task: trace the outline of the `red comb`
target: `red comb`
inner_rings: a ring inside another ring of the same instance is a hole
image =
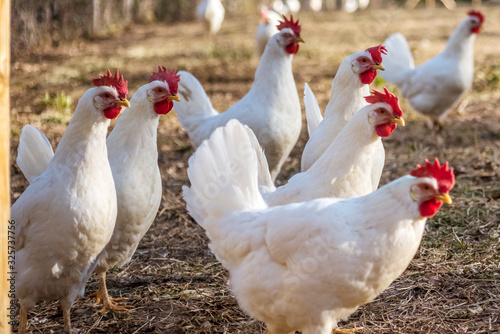
[[[383,102],[388,104],[392,107],[393,111],[397,116],[402,117],[403,112],[401,108],[400,107],[398,98],[394,95],[392,94],[384,87],[384,93],[381,92],[376,90],[372,90],[371,93],[372,95],[364,97],[367,103],[374,104],[378,102]]]
[[[478,10],[470,10],[467,14],[470,16],[475,16],[479,19],[480,23],[483,23],[485,18],[483,13]]]
[[[371,56],[373,61],[376,63],[382,63],[382,54],[387,54],[387,49],[382,45],[377,45],[379,46],[372,47],[365,50],[365,51],[369,52]]]
[[[117,69],[114,77],[109,69],[107,71],[107,75],[100,75],[100,79],[93,79],[94,85],[98,87],[101,86],[111,86],[116,88],[120,98],[125,98],[128,92],[128,81],[124,81],[123,75],[119,76],[119,70]]]
[[[168,72],[168,70],[163,66],[158,66],[158,72],[153,72],[153,73],[150,78],[149,82],[156,81],[154,80],[165,81],[169,85],[169,89],[172,94],[177,94],[178,90],[178,83],[180,80],[180,75],[175,75],[176,71],[175,68],[172,72]]]
[[[300,24],[299,26],[299,21],[298,19],[295,23],[293,20],[293,15],[290,15],[290,20],[288,20],[283,14],[282,16],[284,20],[285,21],[280,21],[280,23],[277,27],[277,29],[281,31],[282,29],[287,28],[291,28],[295,34],[295,35],[300,36],[301,28]]]
[[[436,157],[433,165],[425,158],[425,166],[417,165],[416,169],[411,171],[410,175],[417,177],[432,177],[436,179],[439,186],[438,190],[442,193],[448,193],[453,187],[455,183],[455,179],[453,169],[454,168],[448,169],[448,161],[442,167]]]

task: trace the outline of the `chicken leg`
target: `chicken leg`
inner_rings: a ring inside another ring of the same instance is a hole
[[[71,327],[70,312],[71,304],[73,303],[68,303],[67,301],[63,300],[60,301],[63,314],[64,326],[64,328],[63,333],[67,334],[71,334]]]
[[[127,298],[111,298],[108,294],[106,283],[106,272],[101,272],[103,273],[99,273],[99,286],[98,290],[94,293],[90,294],[89,297],[96,297],[96,304],[103,304],[103,308],[99,312],[104,314],[110,312],[120,312],[127,311],[134,307],[126,305],[124,306],[119,306],[115,303],[122,301],[127,300]]]

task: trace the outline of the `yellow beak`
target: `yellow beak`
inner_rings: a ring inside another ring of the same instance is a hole
[[[180,101],[180,99],[178,95],[171,95],[173,96],[168,96],[167,99],[171,101],[173,100],[178,101]]]
[[[392,118],[391,121],[392,124],[396,124],[400,125],[404,127],[405,126],[405,122],[403,118],[401,117],[397,118]]]
[[[452,199],[449,195],[448,193],[439,193],[435,198],[436,200],[441,201],[447,204],[452,204]]]
[[[377,70],[384,71],[385,69],[383,65],[381,64],[377,64],[377,63],[373,65],[372,64],[372,69]]]
[[[301,37],[297,37],[299,38],[296,38],[296,42],[299,43],[300,42],[305,43],[305,42]]]
[[[125,98],[126,99],[121,99],[115,103],[119,106],[126,107],[130,107],[130,105],[129,101]]]

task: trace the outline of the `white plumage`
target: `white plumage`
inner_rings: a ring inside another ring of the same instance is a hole
[[[225,14],[225,10],[220,0],[204,0],[197,6],[197,16],[200,21],[203,22],[207,32],[211,35],[215,35],[221,28],[224,18]]]
[[[188,175],[192,186],[183,188],[188,211],[205,230],[211,242],[210,247],[218,259],[230,272],[232,289],[241,308],[254,317],[266,323],[269,334],[285,334],[298,330],[305,334],[330,334],[340,320],[345,318],[360,306],[372,300],[387,287],[405,270],[418,248],[424,229],[425,222],[419,208],[424,201],[436,198],[449,200],[449,196],[438,192],[439,184],[434,177],[404,177],[381,188],[369,195],[348,200],[322,199],[268,208],[259,192],[258,181],[258,158],[252,144],[233,141],[232,135],[243,139],[245,131],[242,126],[216,130],[210,139],[203,143],[189,160]],[[227,151],[221,151],[217,144],[222,141],[229,143]]]
[[[194,147],[198,147],[217,128],[224,125],[231,119],[237,119],[251,128],[255,133],[260,143],[264,148],[272,177],[275,179],[282,165],[294,146],[299,136],[301,128],[301,113],[300,104],[292,71],[292,55],[284,49],[298,48],[297,42],[302,40],[291,28],[284,28],[271,38],[260,60],[251,89],[243,98],[226,111],[220,114],[213,108],[208,97],[197,79],[192,75],[186,72],[179,72],[181,79],[179,86],[179,93],[182,99],[174,104],[180,124],[187,132]]]
[[[28,124],[23,127],[18,148],[18,155],[16,162],[29,182],[31,183],[34,178],[42,174],[46,169],[54,154],[53,150],[50,143],[44,134],[37,128]],[[30,143],[29,146],[23,145],[23,143]],[[23,147],[28,148],[23,151]]]
[[[286,0],[286,5],[291,13],[294,14],[295,14],[299,13],[301,6],[300,1],[298,0]]]
[[[323,0],[309,0],[309,7],[311,10],[316,12],[321,11],[322,7],[322,4]]]
[[[267,6],[262,6],[261,11],[261,21],[258,27],[257,27],[255,36],[258,53],[260,55],[262,55],[269,40],[272,36],[279,32],[277,26],[282,18],[277,12],[268,9]]]
[[[404,36],[399,33],[392,34],[384,43],[389,53],[382,57],[387,70],[380,75],[386,80],[396,85],[401,91],[403,97],[407,98],[413,109],[430,117],[438,123],[446,117],[463,95],[472,85],[474,69],[473,45],[484,18],[478,11],[472,11],[458,26],[450,37],[443,52],[419,66],[415,67],[412,53]]]
[[[305,83],[304,92],[304,102],[306,113],[307,127],[309,136],[311,137],[313,133],[320,124],[323,119],[319,105],[316,98],[314,94],[307,83]]]
[[[365,51],[360,51],[355,53],[348,57],[341,63],[332,83],[331,94],[329,102],[325,110],[325,118],[321,116],[319,107],[313,93],[307,85],[304,92],[305,96],[304,102],[308,124],[308,129],[310,137],[305,147],[302,155],[301,168],[303,172],[308,170],[319,158],[327,149],[355,112],[359,110],[367,104],[363,97],[369,95],[369,89],[368,85],[375,77],[377,69],[383,69],[377,57],[374,58],[373,54],[369,52],[371,48]],[[385,155],[381,141],[377,149],[379,152],[379,159],[373,166],[373,177],[372,181],[373,185],[373,190],[377,188],[379,180],[383,167]],[[370,78],[365,78],[366,73],[372,73]]]
[[[378,102],[364,107],[357,111],[323,154],[307,171],[296,174],[284,185],[279,187],[273,192],[264,193],[263,196],[268,206],[273,206],[308,201],[313,199],[326,197],[339,198],[348,198],[366,195],[376,190],[372,181],[373,177],[372,171],[375,164],[379,163],[380,153],[385,158],[385,153],[381,139],[376,130],[378,126],[385,124],[405,124],[400,114],[400,109],[396,110],[387,102]],[[381,169],[380,174],[375,176],[377,180],[381,178]]]
[[[290,10],[286,4],[281,0],[276,0],[274,1],[273,1],[271,6],[273,10],[280,14],[284,15],[288,15],[290,12]]]
[[[16,223],[16,295],[21,305],[20,330],[22,334],[26,329],[27,313],[38,301],[58,299],[62,305],[66,334],[71,331],[69,310],[77,297],[83,295],[85,284],[95,268],[99,254],[110,239],[115,224],[117,209],[115,188],[108,160],[105,140],[109,121],[104,115],[107,108],[128,105],[128,101],[120,99],[114,87],[102,86],[87,90],[81,99],[52,159],[50,144],[40,133],[35,136],[27,135],[36,133],[36,129],[27,128],[23,139],[36,142],[35,149],[41,148],[41,160],[19,159],[28,171],[38,173],[40,169],[29,165],[49,162],[40,175],[26,176],[32,182],[11,208],[11,217]],[[25,154],[20,146],[20,155]]]
[[[172,87],[164,81],[154,80],[138,89],[130,101],[131,105],[121,116],[107,140],[108,156],[116,186],[118,206],[118,213],[115,228],[110,241],[101,254],[95,271],[98,275],[100,280],[99,289],[96,293],[98,302],[102,301],[103,305],[101,312],[127,310],[130,306],[117,306],[114,299],[108,296],[106,285],[106,272],[115,266],[122,267],[130,261],[144,235],[148,231],[154,220],[161,202],[162,192],[162,185],[160,171],[158,165],[157,138],[157,130],[161,114],[155,112],[154,103],[163,103],[178,97],[171,91]],[[178,88],[175,83],[175,93]]]
[[[115,266],[122,267],[128,263],[137,249],[139,243],[154,221],[161,201],[162,190],[161,177],[158,165],[157,138],[157,130],[160,114],[156,113],[154,107],[155,103],[178,99],[167,82],[156,80],[140,87],[130,101],[131,105],[118,120],[107,140],[108,157],[111,168],[116,190],[118,212],[115,226],[111,239],[100,255],[98,264],[95,270],[99,277],[99,289],[96,294],[98,303],[103,303],[102,312],[127,310],[129,306],[116,306],[114,298],[109,298],[106,286],[106,272]],[[19,147],[22,151],[18,156],[24,159],[32,155],[45,157],[42,161],[38,161],[38,168],[43,172],[46,167],[42,163],[51,159],[45,153],[43,145],[39,146],[27,137],[22,137]],[[45,145],[46,137],[38,130],[32,126],[30,133],[38,134]],[[27,172],[22,168],[24,174],[28,178]],[[175,82],[175,93],[178,86]]]

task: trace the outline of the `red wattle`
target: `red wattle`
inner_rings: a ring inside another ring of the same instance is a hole
[[[360,74],[360,79],[363,84],[371,84],[375,78],[377,74],[377,71],[375,70],[369,70]]]
[[[106,118],[110,119],[114,119],[119,115],[121,111],[121,107],[115,106],[116,107],[112,107],[105,109],[103,111]]]
[[[154,103],[154,111],[158,114],[163,115],[168,113],[173,107],[173,102],[169,100],[165,99],[165,100]]]
[[[473,33],[478,34],[480,31],[480,27],[476,27],[471,29],[471,33]]]
[[[433,217],[437,212],[442,205],[442,202],[435,199],[431,199],[420,204],[420,215],[423,217]]]
[[[376,126],[376,132],[378,136],[383,137],[389,137],[396,127],[397,126],[396,124],[392,124],[389,122],[387,123],[381,124]]]
[[[287,53],[292,54],[296,54],[298,52],[299,48],[299,44],[291,43],[292,44],[288,44],[285,49]]]

